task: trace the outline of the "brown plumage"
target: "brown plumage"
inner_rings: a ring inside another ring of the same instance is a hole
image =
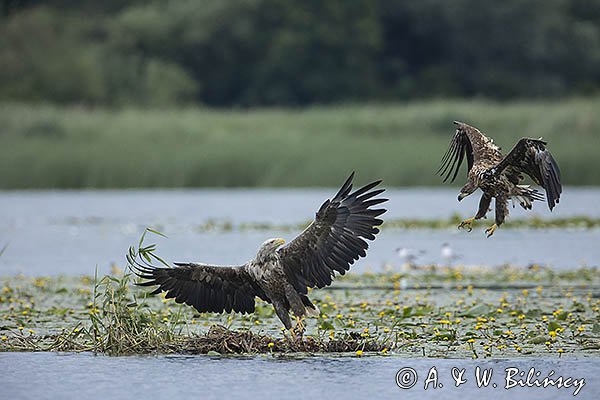
[[[330,285],[336,273],[344,274],[356,260],[365,256],[369,240],[374,240],[383,221],[377,218],[387,210],[373,207],[388,200],[383,198],[375,198],[385,189],[374,189],[381,181],[374,182],[352,192],[353,172],[333,198],[324,202],[317,212],[315,219],[303,232],[285,246],[283,238],[269,239],[262,244],[255,258],[242,266],[222,266],[194,263],[175,263],[175,267],[165,268],[134,262],[130,264],[135,274],[148,281],[138,284],[142,286],[158,286],[151,294],[157,294],[164,291],[167,298],[175,298],[176,303],[184,303],[194,307],[199,312],[231,312],[254,313],[256,296],[272,304],[279,318],[288,330],[292,327],[289,313],[290,309],[297,318],[318,313],[318,309],[307,296],[309,288],[320,288]]]
[[[461,223],[458,228],[468,227],[470,231],[472,221],[485,217],[489,209],[492,199],[495,199],[495,224],[485,231],[490,237],[503,222],[508,214],[508,199],[516,200],[525,209],[531,209],[533,200],[544,200],[543,196],[536,190],[527,185],[521,185],[524,175],[528,175],[534,182],[545,189],[548,206],[551,211],[559,201],[562,190],[559,167],[549,151],[545,147],[547,143],[540,139],[522,138],[507,155],[503,156],[499,148],[486,136],[476,128],[467,124],[455,121],[457,128],[448,150],[442,159],[441,166],[438,172],[447,180],[454,181],[465,158],[467,162],[467,183],[462,187],[458,200],[460,201],[478,189],[483,191],[477,214]]]

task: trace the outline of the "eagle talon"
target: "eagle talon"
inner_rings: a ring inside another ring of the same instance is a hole
[[[472,217],[462,221],[458,226],[458,229],[461,229],[466,228],[470,233],[472,230],[472,223],[474,222],[475,218],[476,217]]]
[[[485,231],[486,235],[487,233],[487,238],[491,237],[494,233],[495,231],[498,227],[496,223],[495,223],[487,229]]]
[[[294,337],[298,338],[302,338],[303,334],[305,331],[305,326],[303,322],[304,318],[305,317],[299,317],[295,316],[296,324],[290,331],[293,335]]]

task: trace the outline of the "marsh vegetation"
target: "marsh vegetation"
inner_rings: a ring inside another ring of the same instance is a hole
[[[596,152],[600,127],[600,98],[553,101],[522,101],[510,103],[480,100],[424,101],[409,103],[325,106],[302,109],[217,110],[198,108],[155,110],[129,108],[118,110],[38,105],[0,104],[0,168],[3,172],[0,181],[1,189],[33,188],[210,187],[241,187],[337,186],[350,170],[360,171],[359,180],[382,178],[387,186],[421,185],[439,185],[441,180],[435,173],[453,132],[452,120],[471,122],[490,134],[506,152],[523,136],[544,137],[562,170],[565,185],[600,185]]]

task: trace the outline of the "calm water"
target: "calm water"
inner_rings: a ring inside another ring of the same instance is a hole
[[[523,371],[536,368],[542,379],[549,374],[586,380],[577,398],[596,398],[599,390],[600,359],[529,359],[476,361],[389,357],[319,357],[299,359],[275,359],[270,357],[224,358],[203,356],[109,357],[86,354],[27,353],[0,353],[0,399],[60,399],[199,398],[205,399],[244,398],[318,398],[323,397],[356,399],[385,398],[419,399],[428,398],[524,398],[533,399],[572,398],[575,388],[504,388],[505,368],[516,367]],[[96,265],[101,273],[108,272],[112,262],[122,266],[128,245],[135,244],[146,225],[157,227],[168,235],[168,239],[157,238],[160,254],[173,261],[193,260],[220,263],[241,263],[252,257],[260,243],[267,237],[280,236],[290,240],[296,233],[255,231],[208,232],[199,230],[198,226],[210,220],[280,224],[302,223],[311,218],[322,201],[333,194],[334,190],[192,190],[0,192],[0,248],[9,243],[0,260],[0,275],[23,273],[28,275],[93,274]],[[499,230],[492,239],[485,239],[482,226],[470,233],[455,230],[384,230],[370,249],[368,258],[353,266],[354,271],[381,270],[385,263],[402,264],[394,250],[401,246],[425,251],[417,263],[440,262],[440,246],[447,241],[460,256],[459,263],[494,265],[510,262],[520,265],[538,262],[560,268],[571,268],[586,264],[598,265],[600,258],[600,230]],[[387,218],[446,218],[456,212],[469,217],[478,205],[476,197],[457,204],[455,189],[390,190]],[[600,203],[600,189],[568,189],[562,202],[553,214],[538,206],[533,214],[546,218],[586,215],[600,218],[600,207],[589,207]],[[419,381],[412,389],[401,389],[394,383],[397,371],[405,367],[415,368]],[[496,387],[478,388],[473,375],[477,366],[493,369]],[[423,390],[425,376],[434,365],[443,388]],[[451,376],[452,367],[465,368],[468,382],[455,389]],[[522,211],[515,209],[512,216],[523,217]]]
[[[112,263],[122,266],[128,246],[136,243],[145,226],[159,227],[170,239],[157,239],[160,254],[171,261],[200,261],[229,264],[245,262],[253,256],[258,246],[268,237],[280,236],[290,240],[296,232],[256,231],[206,232],[197,227],[211,220],[239,223],[254,222],[277,224],[297,224],[309,220],[322,202],[334,193],[334,189],[299,189],[289,190],[255,189],[209,190],[57,191],[28,191],[0,192],[0,247],[9,244],[0,260],[0,275],[25,274],[30,275],[93,274],[96,265],[101,273],[108,272]],[[484,225],[468,233],[454,229],[442,230],[385,230],[372,245],[367,259],[359,261],[353,271],[381,270],[385,264],[400,265],[403,261],[396,255],[395,248],[405,247],[425,252],[416,263],[443,263],[440,254],[441,245],[447,241],[461,257],[457,262],[464,264],[495,265],[510,263],[524,266],[535,262],[559,268],[572,268],[584,265],[598,265],[600,258],[600,230],[519,230],[499,229],[491,240],[484,237]],[[475,197],[456,202],[457,189],[390,189],[386,194],[389,198],[387,218],[447,218],[457,212],[466,217],[472,215],[479,200]],[[551,214],[543,204],[538,204],[532,213],[526,214],[519,208],[511,209],[512,217],[519,217],[536,215],[545,218],[566,217],[576,215],[600,216],[600,189],[567,188],[561,202]]]
[[[296,359],[274,359],[268,356],[247,358],[226,358],[203,356],[109,357],[86,354],[24,353],[0,353],[2,399],[159,399],[299,398],[339,398],[350,399],[391,398],[413,399],[484,398],[509,399],[516,398],[539,399],[575,398],[580,399],[596,399],[600,390],[600,361],[596,359],[551,359],[481,360],[409,359],[391,356],[362,358],[338,357],[327,357]],[[551,386],[545,388],[516,386],[505,389],[507,368],[516,368],[525,375],[531,368],[540,373],[538,380],[545,378],[553,371],[552,378],[569,377],[586,382],[574,398],[575,387],[557,389]],[[415,386],[409,389],[401,389],[396,384],[396,375],[399,370],[408,367],[413,368],[418,376]],[[477,366],[494,371],[487,387],[478,388],[474,377]],[[442,387],[424,389],[425,380],[434,365]],[[456,388],[451,374],[453,367],[465,370],[463,377],[468,381]]]

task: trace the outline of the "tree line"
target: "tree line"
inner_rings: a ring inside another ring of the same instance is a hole
[[[600,90],[600,0],[507,0],[499,1],[461,0],[444,1],[432,0],[171,0],[151,1],[129,0],[48,0],[3,0],[0,21],[0,101],[34,101],[107,106],[164,106],[195,103],[216,106],[300,105],[341,102],[405,100],[417,98],[481,96],[500,99],[551,97],[594,94]]]

